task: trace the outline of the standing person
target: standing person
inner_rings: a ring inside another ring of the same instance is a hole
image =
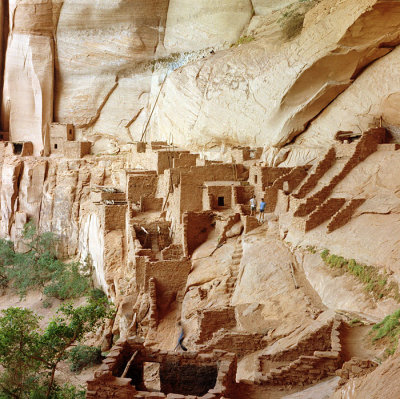
[[[264,198],[262,198],[260,204],[260,208],[259,223],[264,222],[264,215],[266,204],[264,201]]]
[[[180,347],[183,351],[187,351],[187,348],[183,345],[183,341],[185,336],[185,334],[181,321],[178,322],[178,327],[182,328],[181,329],[180,336],[179,334],[178,342],[174,350],[175,351]]]
[[[253,196],[250,200],[250,209],[251,211],[250,216],[252,216],[256,214],[256,202],[255,195],[253,195]]]

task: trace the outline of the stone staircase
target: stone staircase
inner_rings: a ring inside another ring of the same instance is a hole
[[[342,207],[346,201],[344,198],[330,198],[320,205],[310,214],[308,218],[305,222],[304,231],[306,232],[311,230],[315,228],[333,217]]]
[[[293,223],[305,232],[313,229],[330,219],[328,230],[330,232],[337,228],[341,227],[349,221],[356,208],[362,204],[361,199],[353,200],[343,209],[343,205],[347,202],[344,198],[329,198],[337,185],[358,165],[365,160],[368,156],[377,151],[384,141],[386,137],[386,130],[383,128],[374,128],[364,133],[359,141],[354,147],[353,153],[337,174],[332,177],[328,183],[316,191],[314,190],[317,186],[319,181],[326,173],[333,166],[336,152],[334,148],[331,148],[317,165],[313,172],[293,195],[291,202],[295,208],[293,214],[296,219]]]
[[[232,257],[232,261],[230,267],[230,275],[228,279],[226,284],[227,286],[227,292],[230,298],[233,295],[236,285],[238,277],[240,264],[243,254],[242,240],[240,236],[236,242],[235,249]]]
[[[343,208],[339,209],[339,211],[335,213],[331,219],[327,227],[328,233],[330,233],[339,228],[343,226],[349,222],[356,209],[364,203],[366,199],[362,198],[357,199],[353,199],[349,201],[347,205]]]
[[[303,217],[309,214],[316,209],[317,206],[322,204],[331,194],[333,190],[354,168],[368,157],[368,156],[377,151],[378,145],[382,143],[386,135],[386,130],[382,128],[375,129],[372,129],[364,133],[356,146],[352,156],[350,158],[345,164],[340,172],[331,179],[331,181],[320,190],[311,196],[306,198],[306,200],[302,203],[300,205],[294,214],[294,216]],[[298,199],[299,194],[297,194]]]
[[[293,194],[294,197],[300,199],[306,197],[318,183],[322,176],[333,166],[336,161],[336,152],[334,147],[331,147],[321,160],[316,166],[312,173],[308,177],[304,182],[298,189],[296,193]]]
[[[256,377],[256,382],[265,385],[300,385],[315,384],[320,380],[330,375],[335,375],[335,371],[340,367],[343,362],[341,358],[340,328],[342,322],[340,318],[336,316],[333,319],[329,317],[316,329],[311,328],[306,335],[295,344],[282,352],[268,355],[263,355],[259,357],[259,371]],[[269,370],[267,374],[263,374],[263,364],[269,360],[280,361],[287,360],[287,364]],[[322,344],[321,340],[325,341],[325,347],[317,348]],[[303,354],[295,355],[303,351],[307,354]]]

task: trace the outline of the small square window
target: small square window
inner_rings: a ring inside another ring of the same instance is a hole
[[[57,149],[58,147],[57,143],[56,145],[55,143],[54,148]]]

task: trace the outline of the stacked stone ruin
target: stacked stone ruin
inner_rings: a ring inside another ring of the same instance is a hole
[[[104,165],[111,165],[110,156],[94,157],[82,150],[82,145],[65,160],[55,157],[35,159],[35,168],[30,169],[29,164],[32,144],[0,142],[0,149],[7,160],[3,165],[3,176],[11,176],[10,184],[2,184],[2,193],[11,197],[8,208],[13,209],[18,205],[19,184],[24,184],[24,169],[39,186],[54,191],[58,200],[54,205],[41,193],[36,193],[39,212],[54,212],[61,221],[78,223],[83,199],[105,250],[94,259],[96,268],[103,268],[105,286],[109,287],[108,295],[115,298],[121,289],[112,272],[117,264],[123,272],[121,279],[132,281],[124,293],[132,302],[120,302],[117,318],[122,319],[124,309],[129,308],[127,319],[123,322],[129,326],[128,336],[142,336],[145,346],[125,337],[113,348],[94,378],[88,382],[88,398],[191,398],[216,399],[224,397],[234,399],[236,360],[256,351],[262,351],[255,380],[244,383],[268,385],[293,385],[310,384],[334,373],[342,364],[339,336],[340,320],[334,317],[327,320],[294,347],[272,355],[264,353],[271,344],[266,335],[241,332],[237,327],[235,309],[229,305],[198,312],[199,333],[192,345],[199,353],[182,354],[155,351],[150,348],[156,343],[158,324],[172,302],[176,304],[178,318],[192,264],[191,257],[198,247],[205,242],[218,222],[221,233],[220,244],[224,241],[228,232],[235,224],[242,223],[244,235],[261,225],[250,213],[249,200],[255,194],[258,204],[263,197],[267,203],[267,212],[291,217],[291,226],[306,232],[326,223],[329,233],[350,222],[357,209],[366,199],[336,197],[333,190],[355,167],[376,151],[397,151],[399,146],[385,143],[386,130],[372,129],[353,142],[334,145],[315,166],[308,165],[292,168],[267,167],[259,159],[260,151],[247,148],[236,148],[232,155],[235,162],[227,163],[203,160],[196,154],[158,142],[133,144],[121,171],[119,185],[104,184],[106,171]],[[160,393],[143,390],[140,362],[157,362],[165,378],[172,378],[167,365],[189,370],[200,378],[212,369],[216,380],[205,393],[195,394],[186,388],[162,388]],[[20,234],[24,224],[32,215],[18,209],[14,214],[3,217],[2,225],[6,233]],[[238,238],[226,287],[226,294],[231,298],[236,286],[243,249]],[[78,232],[65,234],[60,241],[61,252],[65,257],[77,255]],[[325,185],[320,182],[339,158],[346,161],[340,171]],[[139,352],[133,363],[139,372],[120,378],[135,350]],[[71,183],[65,191],[57,188],[62,178]],[[69,211],[64,213],[66,192],[72,198]],[[87,169],[100,170],[97,175],[81,171],[83,164]],[[62,145],[64,151],[72,141],[67,138]],[[51,230],[51,226],[40,225],[43,231]],[[276,362],[277,367],[270,369],[267,364]],[[68,126],[62,131],[68,133]]]
[[[235,355],[221,350],[216,350],[211,353],[203,353],[189,352],[182,354],[175,352],[160,351],[147,348],[133,339],[117,342],[92,379],[87,382],[88,390],[86,395],[87,399],[106,399],[110,398],[121,399],[142,398],[153,399],[157,398],[178,399],[206,399],[235,398],[229,395],[233,392],[237,365]],[[156,363],[159,367],[158,377],[160,384],[160,392],[154,392],[147,389],[144,377],[144,363]]]

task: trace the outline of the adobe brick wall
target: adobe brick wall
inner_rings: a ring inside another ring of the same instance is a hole
[[[64,157],[69,158],[75,159],[79,159],[91,153],[91,142],[71,141],[65,141],[63,145],[63,147]]]
[[[115,192],[95,191],[97,192],[93,191],[91,193],[91,201],[94,202],[114,201],[117,202],[126,202],[126,194],[121,192]]]
[[[183,216],[183,240],[184,256],[191,256],[195,249],[207,240],[208,235],[213,228],[212,224],[214,216],[211,211],[206,211],[204,212],[186,212]]]
[[[145,264],[145,281],[149,281],[152,277],[154,279],[157,291],[157,308],[163,313],[176,298],[179,292],[185,288],[188,276],[191,269],[191,260],[183,259],[181,260],[147,261]]]
[[[64,154],[64,143],[67,141],[73,141],[75,138],[74,125],[70,124],[51,123],[49,130],[49,138],[50,152],[55,153]]]
[[[250,185],[242,185],[238,186],[234,186],[233,189],[233,205],[240,204],[245,204],[247,205],[254,194],[254,187]]]
[[[206,309],[200,313],[199,324],[198,328],[199,334],[195,342],[198,345],[202,344],[211,339],[214,333],[223,328],[230,329],[234,328],[236,326],[235,309],[236,308],[228,306],[228,307],[213,309]]]
[[[25,156],[32,156],[33,154],[33,146],[32,142],[27,141],[25,142],[7,142],[5,146],[5,150],[4,153],[6,156],[19,155],[22,157]]]
[[[257,382],[262,384],[277,385],[301,385],[314,384],[326,377],[331,375],[335,375],[335,371],[340,367],[343,362],[341,356],[340,332],[341,320],[335,319],[332,325],[332,329],[330,335],[330,349],[323,351],[315,350],[312,355],[300,355],[299,358],[285,366],[270,370],[268,374],[264,376],[259,372],[257,376]]]
[[[336,161],[336,151],[334,147],[331,147],[321,160],[317,165],[312,173],[308,177],[304,183],[302,184],[294,195],[294,197],[299,199],[304,197],[315,188],[319,181],[322,177],[333,165]]]
[[[265,212],[270,213],[274,212],[277,203],[278,193],[278,189],[277,189],[273,187],[267,187],[263,195],[264,200],[266,203],[266,207]],[[259,208],[259,203],[258,201],[257,208],[257,212]]]
[[[264,363],[269,362],[294,361],[302,355],[312,355],[317,350],[322,351],[331,350],[331,333],[333,326],[333,320],[328,320],[324,325],[317,324],[316,326],[312,325],[302,335],[296,332],[296,343],[280,351],[274,352],[274,345],[269,348],[272,354],[264,354],[259,357],[261,370],[265,371]],[[276,344],[282,345],[280,342]]]
[[[178,259],[182,258],[183,254],[182,245],[178,244],[172,244],[162,250],[161,253],[162,260],[167,260]]]
[[[357,199],[353,199],[343,208],[338,211],[332,218],[327,227],[328,234],[335,230],[343,226],[348,223],[351,219],[356,209],[364,203],[367,199],[361,198]]]
[[[321,204],[327,199],[339,182],[341,182],[351,171],[355,167],[373,153],[377,151],[379,144],[383,143],[386,138],[386,129],[382,128],[374,128],[376,129],[371,129],[364,133],[358,142],[355,147],[354,153],[338,174],[332,178],[330,182],[315,194],[307,198],[306,201],[299,206],[294,215],[298,217],[302,217],[312,212],[317,206]]]
[[[306,221],[305,226],[305,232],[310,231],[331,218],[342,208],[346,201],[344,198],[330,198],[319,206],[311,213]]]
[[[277,201],[275,209],[275,213],[278,215],[283,214],[288,212],[290,208],[290,201],[292,197],[286,194],[281,190],[278,190]]]
[[[196,166],[196,162],[199,155],[197,154],[185,153],[181,153],[180,152],[179,157],[173,159],[173,168],[181,168],[186,167]]]
[[[221,329],[214,333],[212,339],[203,345],[199,346],[199,350],[208,352],[216,349],[234,352],[238,357],[240,359],[247,355],[260,350],[266,347],[267,343],[264,339],[264,335],[238,332],[232,331],[225,329]]]
[[[163,203],[163,198],[151,198],[143,196],[142,196],[140,201],[141,205],[141,210],[142,212],[155,211],[161,211]]]
[[[244,215],[246,216],[242,217],[244,228],[244,233],[247,233],[258,227],[259,227],[259,223],[256,217],[254,216]]]
[[[126,190],[127,200],[134,202],[139,202],[143,198],[154,198],[156,193],[157,187],[157,176],[155,171],[145,171],[147,172],[132,171],[127,173]]]
[[[214,210],[230,208],[232,207],[232,192],[233,186],[228,186],[222,185],[220,186],[212,186],[204,187],[203,192],[203,203],[202,210]],[[219,207],[218,203],[218,197],[224,197],[224,205]]]
[[[224,164],[213,164],[205,166],[200,166],[192,167],[188,170],[182,170],[180,176],[180,184],[179,188],[180,192],[179,197],[179,211],[181,216],[185,212],[193,211],[197,212],[203,210],[203,186],[205,182],[224,181],[230,181],[243,180],[247,179],[247,173],[243,166],[244,165]]]
[[[126,204],[112,205],[101,204],[99,205],[101,212],[102,218],[102,222],[105,231],[118,230],[124,230],[126,225],[126,218],[127,206]]]
[[[311,166],[299,166],[301,167],[296,167],[292,169],[289,173],[283,175],[276,180],[273,184],[274,188],[282,190],[285,182],[288,182],[288,192],[290,193],[298,187],[301,182],[305,179],[308,174],[308,170]]]
[[[339,385],[344,385],[349,379],[358,378],[366,375],[370,373],[376,369],[379,364],[373,361],[366,359],[362,359],[354,357],[349,361],[344,363],[341,369],[336,371],[336,375],[340,377]]]
[[[87,399],[109,398],[120,399],[145,398],[192,399],[196,398],[211,399],[229,398],[234,389],[237,366],[236,355],[218,350],[208,353],[187,352],[182,354],[150,349],[129,339],[125,341],[118,341],[100,367],[95,373],[93,379],[87,381]],[[160,364],[160,376],[162,391],[164,388],[167,392],[150,392],[143,390],[143,362],[152,362]],[[169,391],[193,392],[198,389],[203,391],[206,385],[213,387],[202,396],[174,393],[166,393]],[[135,350],[137,353],[127,375],[133,378],[119,378]],[[136,388],[131,384],[137,384]]]

